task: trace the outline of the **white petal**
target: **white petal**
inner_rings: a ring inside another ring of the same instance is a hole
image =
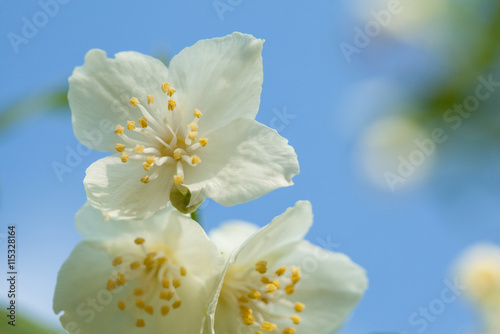
[[[206,147],[200,148],[196,151],[202,161],[198,166],[185,168],[185,184],[193,194],[200,192],[206,197],[211,198],[222,205],[229,206],[246,202],[257,198],[277,188],[293,185],[292,178],[300,172],[296,154],[292,147],[288,145],[288,141],[272,129],[255,121],[241,118],[207,135],[209,141]]]
[[[313,221],[312,208],[310,202],[306,201],[298,201],[293,208],[289,208],[282,214],[274,218],[271,222],[249,238],[233,255],[235,265],[244,267],[248,265],[252,265],[260,260],[271,260],[281,254],[281,249],[285,248],[287,249],[293,247],[304,238],[311,226]]]
[[[64,327],[72,333],[77,333],[77,329],[81,329],[83,333],[105,334],[110,333],[144,333],[144,329],[150,333],[163,332],[166,328],[175,333],[200,333],[207,307],[216,291],[224,265],[224,260],[213,243],[208,238],[201,227],[197,223],[174,210],[162,214],[165,219],[162,224],[152,221],[136,222],[135,233],[131,224],[125,222],[128,226],[124,231],[120,230],[119,222],[110,221],[108,226],[96,225],[97,229],[101,230],[108,235],[99,239],[96,231],[92,241],[85,241],[79,244],[60,270],[54,300],[54,311],[58,313],[64,311],[61,321]],[[131,306],[124,311],[119,311],[116,304],[135,288],[136,281],[130,280],[122,291],[118,289],[111,292],[106,290],[106,283],[113,271],[111,264],[113,258],[121,253],[133,251],[133,238],[139,236],[144,237],[147,243],[166,245],[173,256],[177,265],[187,268],[187,275],[182,278],[182,286],[177,290],[183,305],[164,318],[159,313],[159,305],[154,303],[156,313],[152,316],[142,315],[146,322],[146,327],[142,329],[135,328],[135,322],[138,316],[135,308]],[[95,218],[91,207],[80,211],[79,220]],[[78,224],[85,223],[81,220]],[[116,233],[112,234],[113,228]]]
[[[101,159],[94,163],[87,169],[84,184],[87,194],[88,201],[95,207],[105,214],[112,218],[140,220],[148,217],[167,206],[174,173],[173,167],[169,166],[155,167],[162,168],[158,178],[150,181],[147,185],[141,182],[141,178],[148,173],[142,168],[142,162],[135,160],[130,160],[124,164],[118,156],[114,155]]]
[[[364,270],[343,254],[330,252],[315,246],[304,240],[291,252],[279,261],[285,265],[301,265],[301,279],[290,299],[294,302],[298,301],[306,305],[305,309],[298,315],[303,319],[297,327],[297,334],[307,334],[311,333],[324,334],[330,334],[341,326],[345,319],[361,298],[367,287],[367,278]]]
[[[255,119],[260,103],[261,86],[263,81],[262,53],[263,40],[256,39],[252,36],[236,32],[224,37],[199,41],[191,47],[186,48],[172,58],[169,67],[171,84],[177,89],[176,100],[182,104],[186,114],[191,115],[196,108],[204,113],[199,122],[201,132],[207,133],[240,117]]]
[[[130,235],[133,241],[140,233],[146,233],[157,236],[162,234],[167,222],[172,221],[172,214],[179,213],[173,207],[169,206],[151,217],[141,221],[119,220],[110,219],[106,220],[99,210],[95,208],[87,201],[84,206],[79,210],[75,216],[75,224],[76,228],[84,240],[105,241],[111,238],[115,238],[117,234]]]
[[[115,148],[115,143],[120,142],[119,137],[114,133],[114,129],[117,124],[126,125],[127,120],[135,121],[142,116],[138,108],[129,104],[129,99],[136,96],[144,105],[147,100],[147,95],[154,93],[160,95],[162,81],[168,80],[168,70],[160,60],[135,52],[123,52],[115,54],[115,59],[108,58],[103,50],[94,49],[89,51],[86,56],[84,65],[75,69],[69,80],[69,88],[68,99],[71,110],[74,130],[76,137],[85,145],[96,150],[114,152]]]
[[[220,251],[226,254],[231,254],[235,250],[239,248],[251,235],[258,231],[259,227],[253,224],[241,221],[231,221],[223,224],[214,230],[210,231],[209,236],[212,241],[216,244]]]

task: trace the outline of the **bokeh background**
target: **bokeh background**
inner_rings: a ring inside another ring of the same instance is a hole
[[[86,200],[82,183],[87,166],[104,155],[82,147],[73,135],[70,112],[66,102],[67,80],[75,66],[81,66],[85,53],[92,48],[105,49],[109,56],[128,49],[167,59],[199,40],[241,31],[264,39],[264,82],[258,121],[277,129],[296,149],[302,169],[291,188],[279,189],[251,203],[225,208],[208,199],[201,207],[201,222],[208,230],[229,219],[240,219],[263,225],[302,198],[312,201],[316,221],[307,239],[328,249],[345,253],[367,270],[371,286],[341,333],[480,333],[480,318],[459,289],[453,302],[439,303],[443,290],[456,283],[452,267],[460,253],[477,242],[500,243],[500,163],[499,74],[500,4],[495,0],[426,0],[260,1],[236,0],[134,1],[29,0],[4,2],[0,10],[0,190],[1,304],[6,303],[6,226],[16,224],[18,239],[18,327],[6,327],[6,317],[0,323],[1,332],[34,333],[63,332],[51,307],[58,269],[81,238],[73,226],[73,216]],[[420,313],[430,308],[427,319]]]

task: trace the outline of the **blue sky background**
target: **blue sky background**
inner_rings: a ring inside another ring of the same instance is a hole
[[[21,35],[22,17],[32,18],[41,8],[36,0],[4,3],[0,12],[0,62],[1,72],[0,107],[5,108],[33,94],[65,84],[74,67],[82,64],[85,53],[92,48],[103,48],[110,56],[119,51],[133,50],[152,55],[168,53],[172,55],[202,39],[216,37],[239,31],[264,39],[264,82],[260,109],[257,120],[267,125],[284,125],[280,132],[297,151],[301,168],[293,187],[277,190],[251,203],[225,208],[209,200],[202,206],[202,221],[209,230],[227,219],[240,219],[263,225],[300,199],[311,200],[316,221],[307,238],[313,242],[345,253],[367,270],[371,286],[342,332],[352,334],[418,332],[409,322],[410,315],[439,297],[447,280],[454,281],[449,267],[461,251],[478,241],[500,242],[499,204],[499,156],[492,142],[485,146],[459,145],[443,154],[435,172],[410,190],[387,192],[370,184],[359,169],[357,145],[367,122],[377,117],[380,100],[391,98],[392,90],[373,95],[360,88],[363,82],[390,78],[402,92],[422,74],[417,69],[438,67],[432,56],[411,48],[386,48],[382,36],[381,43],[369,47],[348,65],[340,50],[339,43],[353,41],[353,27],[361,25],[344,1],[307,2],[303,1],[233,1],[232,10],[219,17],[211,1],[108,1],[94,2],[74,0],[59,6],[59,12],[15,53],[6,35],[11,32]],[[70,112],[41,113],[14,124],[0,134],[0,233],[4,233],[8,224],[16,224],[18,231],[19,273],[19,312],[59,328],[51,303],[58,269],[80,239],[73,225],[74,214],[86,201],[82,183],[86,168],[104,154],[95,152],[84,155],[59,182],[52,166],[53,162],[65,164],[69,150],[77,151],[79,144],[73,134]],[[426,333],[469,333],[477,326],[473,311],[463,300],[447,304],[443,313],[430,322]],[[292,115],[287,124],[272,120],[284,112]],[[6,301],[2,282],[0,301]]]

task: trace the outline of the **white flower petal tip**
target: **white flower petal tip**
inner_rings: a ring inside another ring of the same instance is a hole
[[[311,244],[303,239],[312,223],[311,203],[302,200],[251,236],[237,248],[227,262],[227,269],[219,291],[211,306],[216,305],[215,315],[210,325],[206,323],[207,333],[227,334],[234,333],[243,328],[247,333],[272,332],[289,334],[298,333],[310,333],[329,334],[338,329],[345,319],[361,298],[367,287],[366,272],[343,254],[331,252]],[[224,235],[228,238],[233,238],[235,231],[248,229],[250,225],[239,222],[233,227],[225,224],[222,229],[211,232],[215,241],[235,249],[234,241],[224,241]]]
[[[262,49],[264,41],[249,35],[236,32],[228,36],[200,41],[173,57],[168,68],[157,59],[135,52],[122,52],[109,59],[103,50],[90,50],[86,56],[84,65],[76,68],[69,80],[69,99],[75,135],[84,144],[93,149],[116,153],[111,157],[105,158],[91,165],[84,182],[89,202],[111,218],[134,220],[144,219],[165,208],[170,199],[172,187],[183,187],[189,190],[189,204],[184,197],[176,207],[187,212],[201,203],[206,196],[225,205],[234,205],[254,199],[276,188],[291,185],[291,178],[299,172],[296,154],[286,141],[274,131],[254,121],[259,108],[263,80]],[[253,170],[258,174],[251,178],[244,174]]]
[[[200,333],[207,308],[218,285],[224,266],[224,259],[197,223],[170,208],[143,222],[132,222],[111,220],[104,223],[101,214],[89,205],[85,205],[76,216],[76,226],[85,239],[74,250],[59,272],[54,299],[54,309],[56,313],[64,312],[60,319],[63,327],[71,333],[92,333],[97,334],[124,333],[163,332],[166,327],[174,333]]]

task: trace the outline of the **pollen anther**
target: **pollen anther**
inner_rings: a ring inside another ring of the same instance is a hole
[[[129,101],[130,104],[134,106],[135,106],[139,105],[139,101],[136,97],[132,97]]]
[[[130,130],[134,130],[135,128],[135,122],[133,121],[127,121],[127,129]]]
[[[148,104],[153,104],[154,100],[154,94],[149,94],[151,95],[147,95],[147,98]]]

